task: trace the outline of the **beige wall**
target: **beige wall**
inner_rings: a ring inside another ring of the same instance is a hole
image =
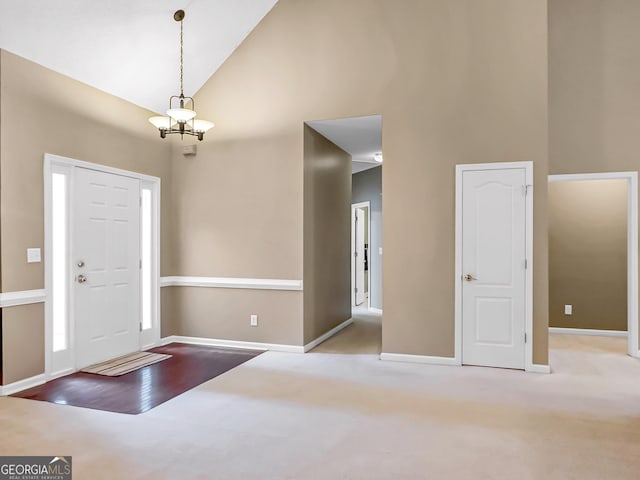
[[[549,286],[550,326],[557,327],[614,330],[627,330],[627,180],[599,180],[598,181],[554,182],[549,185]],[[573,305],[573,315],[564,315],[564,304]]]
[[[3,363],[2,367],[3,379],[3,384],[7,384],[30,377],[38,375],[44,372],[44,303],[6,308],[2,308]]]
[[[289,345],[302,345],[302,318],[303,314],[302,291],[251,290],[239,289],[172,287],[174,306],[177,320],[174,324],[174,329],[177,335]],[[258,327],[250,327],[250,317],[253,313],[258,315]]]
[[[182,146],[189,141],[173,143],[173,190],[174,206],[172,222],[175,236],[177,275],[303,280],[302,215],[303,202],[302,163],[303,138],[301,134],[285,133],[264,138],[239,139],[221,137],[215,129],[204,142],[199,143],[196,157],[182,156]],[[262,291],[172,287],[174,299],[172,329],[186,336],[203,336],[235,340],[302,345],[302,310],[303,292]],[[248,330],[250,313],[259,315],[259,327]],[[170,321],[163,319],[163,327]]]
[[[351,172],[352,162],[351,155],[344,151],[311,128],[305,125],[304,130],[304,315],[304,343],[307,344],[351,317],[351,220]]]
[[[637,123],[640,116],[640,96],[637,89],[640,84],[640,31],[640,2],[633,0],[554,0],[549,3],[549,61],[550,173],[584,173],[614,171],[638,171],[640,146]]]
[[[241,192],[273,188],[273,198],[265,197],[261,205],[277,224],[267,238],[277,234],[280,228],[294,228],[297,233],[287,247],[267,241],[256,247],[261,256],[282,255],[281,260],[299,272],[302,247],[302,210],[282,209],[280,191],[289,191],[288,202],[301,206],[302,166],[302,126],[304,121],[374,114],[384,115],[383,149],[385,160],[383,179],[385,221],[383,235],[385,248],[383,262],[384,291],[383,352],[451,356],[454,351],[454,192],[455,164],[533,160],[536,186],[535,213],[535,253],[534,362],[546,364],[548,313],[546,203],[547,151],[547,13],[545,1],[517,0],[431,0],[392,2],[381,0],[281,0],[196,96],[201,115],[219,124],[210,135],[214,144],[232,144],[234,150],[226,152],[208,146],[208,153],[199,156],[200,161],[229,167],[223,176],[248,175]],[[228,202],[228,188],[209,185],[204,177],[186,195],[199,198],[212,208]],[[271,163],[276,173],[263,178],[246,173],[260,150],[267,151],[261,161]],[[180,233],[178,256],[209,248],[210,243],[190,239],[188,232]],[[230,212],[253,219],[248,207],[230,204]],[[229,233],[242,246],[251,226]],[[240,258],[240,251],[229,241],[229,249],[214,254]],[[210,215],[199,228],[216,230],[216,223]]]
[[[26,247],[44,247],[43,156],[50,153],[153,175],[162,178],[162,275],[172,274],[170,223],[171,201],[169,184],[171,170],[170,149],[147,122],[150,112],[4,51],[0,51],[0,116],[3,120],[0,136],[0,228],[2,292],[6,292],[44,288],[44,263],[26,264]],[[12,307],[3,311],[4,381],[44,372],[42,348],[44,323],[41,306]]]

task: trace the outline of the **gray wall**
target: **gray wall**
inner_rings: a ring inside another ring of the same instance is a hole
[[[371,303],[371,307],[382,309],[382,257],[379,253],[379,249],[382,245],[382,166],[363,171],[352,175],[352,204],[369,201],[371,202],[371,244],[369,250],[369,267],[371,278],[371,283],[369,287],[369,292]]]

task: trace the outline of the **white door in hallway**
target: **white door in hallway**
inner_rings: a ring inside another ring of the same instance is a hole
[[[462,178],[462,275],[462,285],[462,364],[524,369],[525,364],[526,232],[526,197],[527,193],[525,168],[503,168],[497,166],[495,170],[464,170]]]
[[[73,230],[70,257],[74,274],[73,304],[76,333],[76,369],[139,350],[140,314],[140,181],[133,178],[81,168],[76,168],[72,208]]]
[[[356,207],[355,212],[355,275],[355,293],[356,305],[361,305],[365,299],[365,210]]]

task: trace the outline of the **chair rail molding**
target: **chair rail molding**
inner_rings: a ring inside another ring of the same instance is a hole
[[[217,288],[248,289],[282,290],[299,291],[303,290],[303,280],[275,279],[238,278],[222,277],[179,276],[178,276],[169,276],[160,278],[160,287],[194,287]]]
[[[46,291],[43,289],[39,289],[35,290],[31,290],[7,292],[0,293],[0,308],[26,305],[45,302],[46,298]]]

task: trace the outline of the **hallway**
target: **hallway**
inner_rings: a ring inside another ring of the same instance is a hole
[[[365,307],[354,307],[352,311],[353,324],[349,326],[314,349],[310,353],[356,354],[379,355],[381,352],[382,336],[382,315],[370,311]]]

